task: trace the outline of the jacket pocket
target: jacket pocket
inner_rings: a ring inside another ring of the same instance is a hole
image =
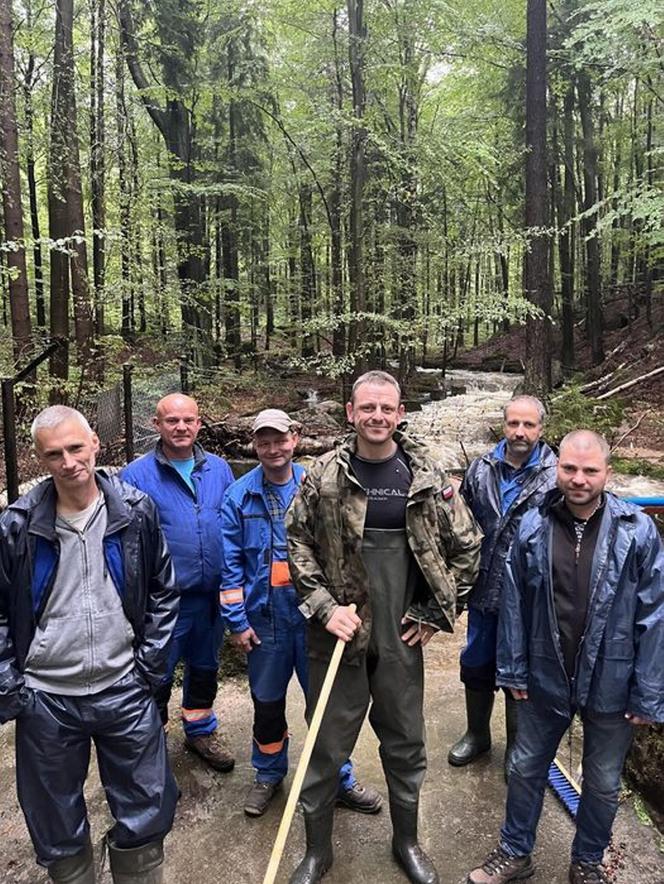
[[[88,662],[89,646],[88,630],[85,617],[73,617],[69,618],[49,618],[43,629],[38,627],[28,652],[24,669],[34,674],[48,675],[63,678],[81,673],[83,665]]]
[[[593,709],[599,712],[614,712],[626,710],[628,702],[633,672],[634,650],[633,643],[628,640],[609,640],[604,642],[596,661],[588,705]]]

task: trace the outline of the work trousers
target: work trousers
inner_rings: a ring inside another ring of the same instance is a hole
[[[572,860],[593,863],[601,862],[604,851],[608,845],[618,805],[621,771],[632,739],[633,729],[622,713],[598,715],[588,711],[580,711],[583,726],[582,791],[576,822],[576,833],[572,846]],[[532,853],[550,765],[554,758],[560,741],[571,723],[572,717],[557,715],[528,701],[518,701],[518,727],[509,778],[505,820],[501,832],[501,844],[509,855],[522,856]]]
[[[471,605],[468,608],[468,616],[466,644],[460,656],[460,677],[463,684],[470,690],[491,692],[495,690],[496,666],[496,653],[498,614],[494,612],[484,611]]]
[[[368,709],[370,723],[380,742],[380,755],[391,800],[409,808],[416,807],[426,768],[423,708],[423,663],[421,645],[410,647],[402,641],[402,618],[411,601],[415,579],[415,566],[404,531],[366,530],[362,554],[369,574],[372,621],[369,649],[359,666],[341,665],[337,674],[303,786],[301,801],[306,814],[316,815],[333,804],[337,789],[336,775],[340,765],[352,752]],[[310,659],[307,720],[311,720],[327,669],[327,662]]]
[[[299,610],[297,596],[292,586],[272,587],[269,603],[260,613],[252,616],[251,625],[262,643],[252,648],[247,658],[249,682],[254,708],[252,759],[257,781],[276,784],[284,778],[288,770],[288,728],[286,718],[286,697],[289,684],[294,672],[302,688],[306,692],[308,680],[308,664],[306,650],[306,622]],[[350,761],[345,761],[339,772],[340,789],[349,789],[355,782]]]
[[[35,691],[27,707],[16,720],[16,758],[17,792],[39,863],[46,866],[82,851],[89,837],[89,825],[83,791],[90,759],[91,741],[95,744],[100,777],[115,824],[109,832],[110,839],[118,848],[131,848],[162,839],[171,830],[177,799],[177,787],[169,766],[164,733],[157,707],[147,686],[134,670],[107,689],[96,694],[81,696],[67,696]]]
[[[181,715],[185,733],[189,738],[209,734],[217,729],[218,723],[213,707],[217,691],[218,658],[223,639],[223,624],[220,616],[217,593],[185,591],[181,596],[178,616],[174,630],[166,675],[155,693],[163,725],[168,722],[168,705],[172,689],[176,666],[181,659],[184,663]]]

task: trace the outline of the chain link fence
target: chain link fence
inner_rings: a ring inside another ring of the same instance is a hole
[[[150,448],[156,437],[151,421],[156,403],[161,397],[170,393],[189,390],[191,374],[186,364],[176,360],[154,369],[124,364],[121,379],[100,389],[94,384],[83,385],[64,403],[76,408],[87,418],[100,439],[100,450],[97,457],[97,465],[119,467]],[[40,385],[47,378],[47,358],[60,346],[54,342],[14,376],[1,379],[2,403],[2,420],[0,438],[4,456],[0,463],[0,511],[44,477],[44,471],[35,454],[30,433],[31,422],[41,407],[34,405]]]

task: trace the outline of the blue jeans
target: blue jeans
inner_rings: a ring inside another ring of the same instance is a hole
[[[306,642],[306,622],[297,607],[298,601],[294,588],[286,586],[272,589],[270,606],[262,614],[252,616],[250,624],[262,642],[248,653],[248,674],[254,709],[252,760],[258,782],[279,783],[288,771],[288,732],[285,714],[287,688],[294,672],[305,694],[308,680],[308,664]],[[355,782],[351,763],[348,759],[341,767],[339,773],[340,788],[349,789]]]
[[[622,767],[631,742],[633,729],[622,713],[598,715],[588,711],[580,711],[583,728],[583,770],[582,793],[576,821],[576,832],[571,851],[572,861],[600,862],[610,839],[613,822],[617,811]],[[505,820],[501,832],[501,845],[509,855],[524,856],[532,852],[541,811],[549,766],[554,758],[559,742],[571,723],[571,717],[557,715],[528,701],[518,701],[518,728],[509,777]]]
[[[175,669],[180,660],[184,660],[184,671],[181,715],[186,736],[191,738],[212,733],[218,726],[217,718],[212,707],[217,693],[218,658],[223,639],[223,624],[219,613],[217,593],[202,593],[187,591],[182,593],[177,621],[174,629],[166,676],[155,692],[155,696],[163,723],[168,720],[168,703],[172,688]]]

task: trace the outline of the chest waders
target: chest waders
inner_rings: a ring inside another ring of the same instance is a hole
[[[301,802],[304,809],[308,852],[291,879],[292,884],[316,881],[320,872],[332,863],[331,835],[336,787],[336,773],[340,765],[352,752],[368,709],[370,723],[380,742],[380,755],[388,787],[394,834],[392,845],[395,858],[405,868],[411,881],[434,882],[438,880],[433,866],[417,843],[417,811],[419,794],[426,768],[423,709],[423,662],[421,645],[410,647],[402,641],[402,618],[413,597],[418,575],[405,531],[369,529],[364,532],[362,555],[370,579],[369,592],[372,620],[368,651],[358,666],[340,665],[301,794]],[[311,659],[307,705],[307,721],[311,720],[327,668],[326,662]]]

